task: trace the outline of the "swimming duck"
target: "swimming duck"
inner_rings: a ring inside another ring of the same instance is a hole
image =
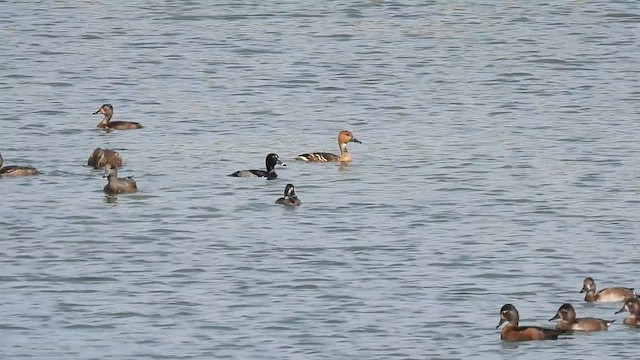
[[[38,170],[33,167],[29,166],[12,165],[8,166],[2,167],[3,163],[3,159],[0,153],[0,176],[20,176],[35,175],[39,173]]]
[[[298,198],[295,192],[295,189],[293,184],[287,184],[284,191],[284,197],[279,198],[275,203],[277,204],[281,204],[287,206],[300,206],[301,202]]]
[[[635,293],[633,288],[619,287],[607,288],[603,289],[596,293],[596,286],[595,281],[590,277],[586,277],[583,282],[583,287],[580,293],[586,292],[584,300],[588,302],[623,302],[637,297],[637,294]]]
[[[640,326],[640,303],[637,298],[631,300],[627,301],[621,309],[615,312],[617,314],[625,311],[629,311],[629,316],[624,319],[623,324],[635,327]]]
[[[340,150],[340,156],[331,153],[321,152],[317,152],[298,155],[296,159],[305,161],[316,162],[347,162],[351,161],[351,156],[347,149],[347,143],[351,142],[360,143],[362,142],[356,139],[350,131],[344,130],[339,133],[338,138],[338,142]]]
[[[87,166],[93,166],[94,169],[104,168],[108,163],[113,167],[122,167],[123,161],[122,157],[117,151],[109,149],[96,148],[88,159]]]
[[[616,320],[605,320],[597,318],[592,318],[588,317],[584,318],[576,318],[575,310],[571,304],[565,303],[558,310],[555,316],[548,321],[551,321],[561,319],[556,326],[556,330],[563,331],[591,331],[608,330],[609,326]]]
[[[108,182],[103,189],[106,194],[111,194],[133,193],[138,191],[137,185],[135,181],[130,177],[126,178],[117,178],[117,168],[113,167],[108,163],[105,167],[105,173],[104,177],[108,178]]]
[[[228,176],[237,177],[266,177],[269,181],[278,177],[275,171],[275,165],[278,164],[283,166],[287,165],[283,164],[278,155],[274,153],[271,153],[266,156],[265,162],[267,171],[261,170],[240,170],[233,173]]]
[[[121,121],[111,121],[113,114],[113,109],[112,105],[108,104],[104,104],[95,112],[91,115],[102,113],[104,117],[101,122],[97,125],[98,128],[109,129],[125,130],[132,129],[138,129],[143,127],[137,122]]]
[[[555,340],[562,333],[556,330],[533,326],[529,326],[519,327],[519,314],[516,308],[511,304],[505,304],[500,311],[500,316],[501,320],[496,328],[498,328],[506,321],[509,323],[501,330],[501,339],[507,341],[518,341],[541,340]]]

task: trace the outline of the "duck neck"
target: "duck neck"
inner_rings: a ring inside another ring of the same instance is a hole
[[[117,180],[117,171],[113,170],[108,174],[108,183],[112,184],[113,183]]]
[[[107,125],[108,125],[113,115],[112,113],[106,113],[108,114],[104,114],[104,116],[100,124]]]
[[[341,154],[348,153],[347,144],[340,141],[338,141]]]
[[[570,311],[566,313],[567,317],[561,320],[564,321],[570,324],[571,324],[575,323],[576,319],[576,314],[574,311]]]
[[[585,296],[584,300],[588,302],[593,302],[595,299],[595,291],[593,290],[588,290],[585,295]]]
[[[556,328],[557,330],[566,331],[570,329],[573,322],[569,322],[564,320],[560,320],[556,326]]]
[[[352,160],[351,159],[351,157],[349,153],[347,148],[347,144],[339,141],[340,155],[340,161],[344,161],[343,162]]]

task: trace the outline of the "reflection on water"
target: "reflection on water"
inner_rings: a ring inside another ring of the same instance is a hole
[[[104,202],[107,204],[115,204],[119,201],[118,200],[116,195],[105,194],[104,198]]]

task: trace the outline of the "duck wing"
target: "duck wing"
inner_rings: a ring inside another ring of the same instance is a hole
[[[298,160],[313,162],[325,162],[340,161],[340,156],[331,153],[323,152],[314,152],[312,153],[301,154],[296,157],[297,161]]]

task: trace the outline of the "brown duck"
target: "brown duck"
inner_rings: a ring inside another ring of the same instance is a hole
[[[501,330],[501,339],[507,341],[512,341],[516,342],[520,341],[543,340],[555,340],[562,332],[556,330],[533,326],[519,326],[519,314],[516,308],[511,304],[505,304],[500,311],[500,316],[501,320],[496,328],[498,328],[505,322],[509,323]]]
[[[588,317],[582,318],[576,318],[576,314],[575,310],[571,304],[565,303],[558,310],[555,316],[548,321],[551,321],[561,319],[556,326],[556,330],[563,331],[593,331],[608,330],[609,326],[616,320],[605,320],[597,318],[592,318]]]
[[[117,178],[117,169],[109,164],[105,165],[105,173],[104,177],[108,178],[108,182],[103,189],[105,193],[110,194],[114,194],[133,193],[138,191],[137,185],[135,181],[130,177],[126,178]]]
[[[91,166],[95,169],[104,168],[108,164],[112,166],[118,168],[123,166],[123,160],[121,156],[117,151],[109,149],[96,148],[88,159],[87,164],[89,166]]]
[[[22,176],[35,175],[39,173],[38,170],[33,167],[29,166],[13,165],[3,167],[3,159],[0,153],[0,176]]]
[[[95,112],[92,114],[96,114],[100,113],[104,115],[104,117],[101,122],[97,126],[98,128],[122,130],[135,129],[143,128],[139,123],[135,122],[123,121],[111,121],[113,114],[113,106],[110,104],[104,104]]]
[[[638,299],[634,299],[627,301],[624,305],[620,310],[616,311],[616,314],[626,311],[629,311],[629,316],[624,319],[623,323],[630,326],[635,327],[640,326],[640,303]]]
[[[624,302],[638,297],[637,296],[633,288],[619,287],[606,288],[601,290],[596,293],[596,284],[592,277],[586,277],[583,282],[583,287],[580,293],[586,292],[584,300],[588,302]]]

